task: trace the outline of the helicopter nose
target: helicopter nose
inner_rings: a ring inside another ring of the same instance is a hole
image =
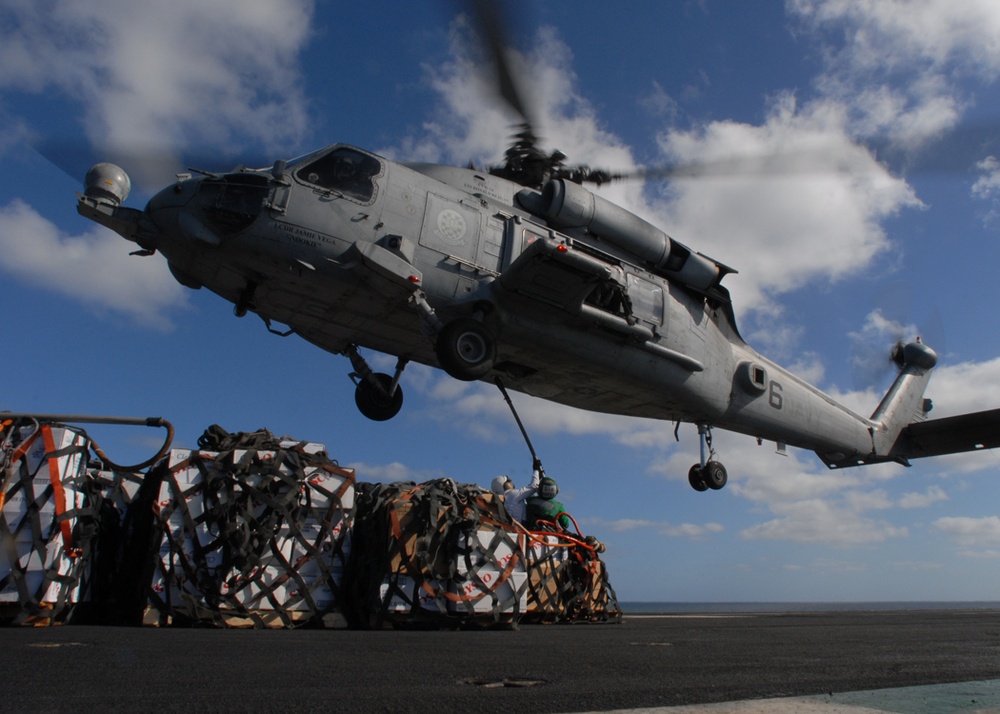
[[[146,207],[146,213],[159,232],[161,251],[168,244],[178,244],[187,243],[191,238],[213,244],[218,244],[219,240],[195,215],[191,208],[193,199],[197,192],[201,179],[185,179],[163,189],[152,197]]]
[[[194,194],[194,188],[185,185],[192,182],[179,181],[174,184],[161,190],[150,199],[146,207],[146,212],[157,226],[164,232],[176,228],[178,215],[190,201]]]
[[[166,240],[200,243],[219,247],[223,242],[234,238],[254,223],[261,214],[270,185],[270,177],[254,172],[236,172],[222,175],[213,174],[192,178],[181,174],[177,183],[159,192],[148,203],[147,212],[163,233]]]

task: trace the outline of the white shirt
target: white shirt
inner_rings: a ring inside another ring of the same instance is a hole
[[[504,504],[507,511],[514,520],[523,523],[526,517],[526,500],[535,494],[540,483],[540,472],[537,470],[533,470],[531,482],[527,487],[505,491],[504,498]]]

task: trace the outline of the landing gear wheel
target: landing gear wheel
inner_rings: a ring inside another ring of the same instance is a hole
[[[709,461],[701,470],[703,475],[703,479],[706,485],[713,490],[718,490],[723,488],[729,479],[725,468],[720,462],[714,461]]]
[[[355,393],[355,399],[357,407],[364,416],[375,421],[385,421],[392,418],[400,411],[403,400],[403,391],[398,385],[393,395],[387,395],[393,380],[388,374],[377,373],[371,376],[378,380],[385,393],[367,381],[363,380],[358,382]]]
[[[706,482],[702,467],[698,464],[695,464],[690,468],[688,477],[689,483],[694,490],[701,492],[707,491],[710,485]]]
[[[496,342],[488,330],[482,323],[470,318],[459,318],[446,325],[438,335],[435,348],[437,357],[443,369],[451,376],[462,381],[474,381],[486,376],[493,367],[496,359]]]

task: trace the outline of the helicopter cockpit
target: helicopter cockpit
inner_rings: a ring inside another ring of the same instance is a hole
[[[382,172],[382,167],[379,161],[370,155],[348,147],[339,147],[314,159],[295,171],[295,177],[303,183],[340,194],[344,196],[363,203],[369,203],[374,197],[377,189],[374,178]]]

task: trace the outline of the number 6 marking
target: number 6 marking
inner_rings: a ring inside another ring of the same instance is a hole
[[[778,410],[782,409],[783,403],[782,391],[783,389],[780,383],[773,381],[770,382],[769,397],[769,402],[770,406]]]

